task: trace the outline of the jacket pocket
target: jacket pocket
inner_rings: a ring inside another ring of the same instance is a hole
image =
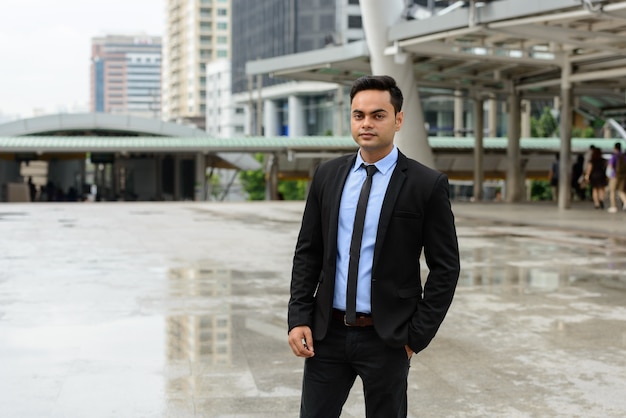
[[[404,211],[400,210],[395,210],[397,211],[394,211],[392,216],[394,217],[403,218],[418,219],[422,217],[421,213],[415,212]]]

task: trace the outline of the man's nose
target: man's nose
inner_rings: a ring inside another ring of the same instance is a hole
[[[365,116],[363,119],[363,125],[366,126],[370,126],[372,125],[374,121],[373,117],[369,116]]]

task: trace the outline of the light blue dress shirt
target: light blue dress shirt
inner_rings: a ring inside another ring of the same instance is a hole
[[[372,176],[372,184],[366,212],[364,230],[359,261],[356,312],[371,313],[371,276],[374,248],[380,215],[385,194],[392,174],[398,160],[398,151],[395,144],[392,151],[382,159],[375,163],[378,171]],[[356,158],[355,165],[350,171],[345,183],[341,198],[338,224],[336,272],[333,308],[345,311],[346,307],[347,278],[348,272],[350,247],[357,205],[361,188],[367,175],[365,169],[361,167],[363,160],[359,151]]]

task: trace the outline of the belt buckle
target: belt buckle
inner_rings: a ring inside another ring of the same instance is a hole
[[[349,323],[347,323],[346,318],[346,314],[344,314],[343,317],[343,321],[345,326],[352,327],[353,325]]]

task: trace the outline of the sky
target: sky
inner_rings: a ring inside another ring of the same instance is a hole
[[[0,122],[42,114],[82,111],[89,111],[90,55],[92,38],[109,34],[143,34],[162,36],[165,28],[165,0],[0,0]]]

